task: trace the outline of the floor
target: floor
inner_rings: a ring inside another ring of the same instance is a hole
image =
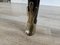
[[[60,7],[56,7],[46,6],[41,6],[39,10],[38,19],[38,20],[37,24],[36,29],[37,27],[35,35],[31,36],[27,36],[24,32],[26,29],[26,27],[27,17],[28,19],[27,15],[26,6],[28,5],[24,4],[15,4],[11,3],[13,4],[7,3],[0,3],[0,45],[60,45],[60,23],[59,25],[60,21],[60,14],[59,16],[60,12],[59,14],[60,10],[59,12],[60,8]]]

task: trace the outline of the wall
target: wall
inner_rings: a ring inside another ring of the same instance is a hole
[[[43,0],[39,1],[42,3],[39,4],[43,5],[47,5],[56,6],[60,6],[60,0]],[[11,0],[12,3],[27,3],[28,0]]]
[[[12,3],[27,3],[27,0],[11,0]]]

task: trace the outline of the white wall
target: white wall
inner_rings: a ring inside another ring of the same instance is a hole
[[[11,0],[12,3],[27,3],[27,0]]]
[[[47,5],[56,6],[60,6],[60,0],[41,0],[41,4],[43,5]]]
[[[39,4],[43,5],[47,5],[56,6],[60,6],[60,0],[43,0],[39,1],[42,3]],[[12,3],[27,3],[28,0],[11,0]]]

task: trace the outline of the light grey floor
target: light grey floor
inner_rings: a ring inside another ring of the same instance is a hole
[[[60,23],[59,25],[60,21],[60,12],[59,14],[60,10],[60,7],[56,7],[46,6],[40,6],[38,17],[38,19],[37,26],[35,27],[37,27],[35,35],[31,36],[32,37],[27,36],[24,32],[26,28],[26,24],[28,16],[27,18],[26,6],[28,5],[22,4],[13,4],[7,3],[9,4],[5,3],[0,3],[0,45],[60,45]]]

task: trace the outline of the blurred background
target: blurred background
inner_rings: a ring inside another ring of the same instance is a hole
[[[39,1],[42,3],[39,4],[43,5],[47,5],[54,6],[60,6],[60,0],[43,0]],[[0,0],[0,2],[6,2],[17,3],[27,3],[27,0]]]
[[[60,6],[60,0],[43,0],[39,1],[42,3],[39,4],[43,5],[47,5],[56,6]],[[11,0],[11,2],[16,3],[27,3],[27,0]]]

